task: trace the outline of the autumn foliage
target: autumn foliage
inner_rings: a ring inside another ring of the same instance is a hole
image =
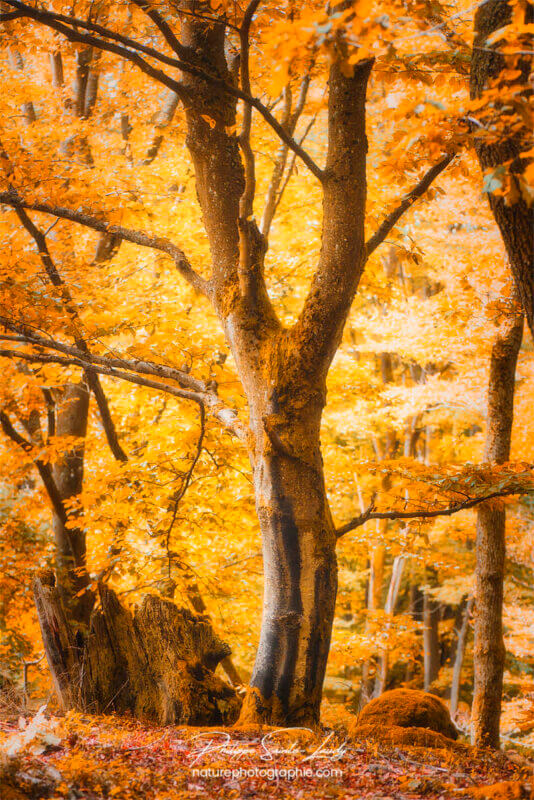
[[[191,779],[189,759],[197,731],[156,725],[232,725],[254,763],[269,726],[298,726],[350,742],[343,781],[306,783],[306,790],[351,796],[442,796],[484,783],[512,782],[509,797],[526,795],[524,763],[481,754],[471,765],[468,743],[534,747],[533,476],[534,451],[533,266],[532,2],[406,0],[338,2],[92,2],[39,4],[7,0],[0,3],[0,339],[0,709],[5,722],[1,744],[13,750],[4,778],[14,799],[38,784],[62,798],[73,786],[85,796],[201,797],[208,784]],[[224,784],[233,797],[256,791],[255,784]],[[268,780],[261,790],[278,796]]]

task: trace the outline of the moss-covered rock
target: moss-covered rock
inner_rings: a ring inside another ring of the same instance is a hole
[[[428,746],[439,746],[446,740],[457,740],[458,733],[443,702],[434,695],[419,690],[407,689],[395,689],[384,693],[371,701],[363,708],[356,721],[351,732],[355,737],[379,739],[393,743],[409,744],[408,739],[419,740],[428,739]],[[429,732],[437,734],[434,738]],[[435,740],[434,745],[429,743]],[[399,741],[404,738],[405,742]]]

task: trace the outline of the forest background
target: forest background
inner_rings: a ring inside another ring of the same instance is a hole
[[[502,465],[489,464],[484,455],[490,363],[495,342],[523,320],[506,252],[486,196],[501,197],[508,206],[532,203],[532,163],[516,181],[507,162],[483,173],[474,148],[475,131],[486,126],[497,136],[504,135],[491,110],[509,103],[523,125],[531,122],[531,104],[518,63],[533,25],[525,20],[529,4],[514,0],[505,33],[490,40],[508,55],[498,88],[470,100],[469,80],[475,6],[466,2],[389,4],[359,0],[355,20],[343,10],[332,20],[318,4],[266,4],[253,20],[250,57],[254,91],[316,163],[323,163],[327,144],[325,71],[331,61],[336,30],[350,30],[348,68],[374,56],[367,97],[368,165],[366,228],[372,234],[407,195],[406,211],[371,252],[327,379],[328,401],[322,418],[321,439],[328,499],[338,528],[362,515],[338,546],[339,584],[324,704],[343,702],[354,710],[384,689],[400,686],[429,689],[450,701],[458,724],[467,731],[473,687],[472,625],[477,507],[456,510],[469,500],[496,492],[511,496],[493,502],[506,507],[506,576],[503,614],[506,654],[502,734],[534,744],[534,636],[531,471],[534,460],[534,363],[531,334],[526,330],[517,363],[511,452]],[[35,465],[54,465],[81,443],[56,434],[50,413],[58,385],[81,380],[80,366],[32,358],[49,352],[42,341],[10,343],[9,338],[31,335],[79,343],[80,331],[89,350],[109,358],[156,362],[202,380],[215,411],[176,395],[105,374],[99,375],[114,433],[92,400],[84,446],[83,487],[68,503],[69,526],[87,535],[88,592],[102,579],[130,606],[151,592],[208,612],[218,633],[231,644],[233,665],[244,684],[251,675],[260,630],[263,588],[262,556],[248,454],[235,432],[248,415],[234,360],[210,304],[187,282],[167,242],[177,242],[198,274],[207,278],[209,247],[196,194],[194,173],[184,145],[186,120],[176,96],[112,53],[67,42],[53,30],[16,19],[16,3],[8,5],[1,42],[3,191],[17,191],[30,210],[30,226],[8,201],[0,218],[2,323],[6,323],[2,353],[0,464],[0,658],[5,685],[23,682],[28,698],[44,698],[51,690],[32,592],[36,571],[55,562],[50,499]],[[256,169],[255,219],[269,242],[264,271],[270,298],[284,326],[296,323],[321,251],[321,188],[297,151],[276,137],[267,119],[255,113],[251,139]],[[157,246],[99,232],[38,210],[44,202],[86,213],[119,229],[155,231]],[[101,5],[105,20],[152,42],[141,4]],[[241,25],[244,10],[232,3],[211,3],[210,12]],[[441,166],[421,198],[407,194],[436,162]],[[80,3],[76,15],[96,19],[94,8]],[[423,518],[432,510],[456,511]],[[12,430],[31,444],[21,447]],[[372,519],[381,510],[394,518]]]

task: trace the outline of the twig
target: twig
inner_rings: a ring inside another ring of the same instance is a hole
[[[406,519],[426,519],[452,515],[462,510],[470,509],[483,502],[496,498],[520,494],[524,495],[533,493],[530,491],[521,491],[516,487],[509,489],[491,493],[487,495],[471,498],[466,501],[458,503],[443,509],[438,509],[431,511],[426,511],[422,510],[410,512],[393,511],[389,512],[372,512],[370,506],[365,513],[354,518],[336,530],[337,539],[362,525],[369,519],[383,519],[387,520]]]

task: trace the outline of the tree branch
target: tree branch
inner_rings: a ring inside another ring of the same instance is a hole
[[[292,172],[293,160],[290,166],[287,178],[281,186],[287,161],[288,149],[287,145],[282,142],[276,156],[275,162],[266,195],[265,204],[260,225],[260,231],[267,238],[277,209]],[[297,123],[304,109],[310,82],[311,63],[310,67],[303,79],[295,107],[292,112],[292,95],[289,83],[284,92],[284,110],[282,118],[282,123],[290,135],[294,136]],[[298,142],[301,147],[313,122],[311,122]],[[296,158],[295,153],[292,158]]]
[[[69,290],[56,267],[49,250],[45,235],[33,222],[24,209],[16,206],[16,211],[22,224],[33,239],[37,247],[43,265],[52,285],[60,290],[61,296],[67,312],[71,318],[71,322],[81,326],[79,315]],[[109,405],[97,374],[91,369],[87,369],[86,374],[87,382],[95,397],[106,436],[113,456],[119,461],[124,462],[128,460],[126,454],[120,444],[115,426],[109,409]],[[89,354],[89,349],[78,325],[73,325],[73,338],[78,348],[85,354]]]
[[[366,97],[368,80],[374,63],[373,59],[365,59],[356,64],[351,75],[345,75],[342,60],[340,56],[332,62],[329,73],[328,122],[328,141],[325,177],[323,184],[323,212],[321,250],[318,263],[299,317],[290,333],[293,342],[299,343],[294,361],[296,369],[325,376],[340,341],[344,325],[356,292],[365,263],[364,223],[366,196],[366,162],[367,142],[365,130]]]
[[[61,496],[54,480],[52,470],[50,464],[38,459],[33,459],[34,463],[37,468],[51,502],[54,511],[63,524],[66,525],[68,518]],[[32,444],[16,431],[6,413],[0,410],[0,425],[6,436],[7,436],[27,453],[31,453],[34,450]]]
[[[174,493],[172,500],[173,505],[172,518],[165,535],[166,547],[166,551],[168,555],[168,577],[171,578],[171,572],[172,558],[170,554],[170,538],[177,516],[179,506],[189,487],[194,471],[202,453],[203,444],[205,433],[205,410],[203,405],[199,405],[200,419],[200,429],[197,444],[190,468],[183,479],[180,489]]]
[[[97,356],[91,353],[85,353],[74,347],[28,332],[26,326],[12,322],[4,317],[0,317],[0,323],[7,328],[21,333],[19,337],[0,336],[1,340],[16,341],[63,353],[64,357],[47,353],[26,353],[16,350],[0,350],[0,356],[19,359],[35,363],[55,363],[65,366],[76,366],[82,369],[92,369],[96,372],[160,391],[204,406],[210,414],[248,446],[248,429],[239,419],[236,412],[224,404],[215,392],[209,389],[205,383],[180,370],[146,361]],[[150,375],[176,382],[180,385],[179,389],[161,382],[141,377],[141,375]]]
[[[324,172],[313,160],[310,155],[298,145],[259,98],[252,97],[241,89],[229,84],[224,80],[208,73],[186,61],[169,57],[128,37],[120,35],[97,24],[31,7],[16,0],[4,0],[8,4],[19,10],[21,14],[62,34],[70,41],[89,45],[118,55],[132,62],[147,75],[177,93],[185,103],[188,99],[188,94],[183,84],[153,66],[138,54],[143,53],[162,63],[188,73],[204,80],[256,109],[279,137],[297,154],[315,176],[322,181]],[[107,42],[91,34],[79,33],[78,28],[94,31],[113,41]],[[113,44],[118,41],[124,44]]]
[[[245,220],[252,217],[256,182],[255,177],[255,162],[250,140],[252,117],[252,107],[249,103],[244,105],[242,129],[239,138],[239,140],[243,155],[245,170],[245,188],[240,200],[240,216]],[[249,64],[249,34],[253,16],[261,0],[252,0],[246,9],[240,31],[241,53],[240,65],[241,73],[241,83],[243,91],[250,95],[251,91]]]
[[[395,210],[388,215],[374,234],[366,243],[366,257],[368,258],[374,251],[385,239],[395,225],[402,216],[428,189],[437,176],[443,171],[454,158],[456,154],[449,154],[444,157],[432,167],[428,171],[418,183],[403,198]]]
[[[17,323],[4,316],[0,316],[0,324],[6,328],[17,332],[19,336],[0,335],[0,340],[11,341],[35,345],[48,350],[54,350],[73,357],[88,360],[93,364],[101,364],[161,378],[177,382],[184,388],[199,392],[207,391],[206,385],[201,381],[180,370],[153,362],[135,359],[126,359],[118,357],[103,357],[91,353],[87,354],[75,347],[59,342],[51,337],[46,338],[22,323]]]
[[[486,501],[496,498],[509,496],[522,493],[516,488],[490,493],[490,494],[474,498],[454,504],[446,508],[429,511],[419,510],[421,511],[405,512],[396,511],[386,512],[373,512],[374,499],[364,512],[351,520],[344,525],[336,529],[336,536],[339,538],[362,525],[369,519],[393,520],[402,519],[429,519],[441,516],[450,516],[460,511],[472,508]],[[531,492],[523,492],[524,495]]]
[[[19,16],[29,18],[52,29],[66,37],[68,41],[84,44],[118,55],[137,65],[145,74],[183,96],[186,92],[178,80],[172,78],[161,70],[155,68],[138,54],[142,53],[149,56],[162,63],[179,68],[181,62],[176,59],[166,56],[153,48],[144,45],[126,36],[118,34],[96,23],[35,8],[14,0],[5,0],[5,3],[20,10]],[[78,31],[79,28],[99,33],[100,35],[113,41],[107,42],[90,34],[83,34]],[[112,44],[118,41],[122,44]]]
[[[134,230],[110,223],[87,213],[39,202],[28,202],[12,191],[0,192],[0,203],[16,208],[24,208],[48,214],[77,223],[99,232],[116,235],[122,239],[138,245],[162,251],[172,257],[179,272],[195,290],[211,300],[212,296],[212,289],[211,284],[195,272],[186,256],[181,249],[167,238],[156,236],[143,231]]]
[[[132,0],[133,4],[140,8],[154,23],[161,33],[167,43],[171,48],[180,58],[185,59],[190,58],[190,52],[178,39],[167,22],[162,17],[156,9],[150,7],[149,3],[144,0]]]

